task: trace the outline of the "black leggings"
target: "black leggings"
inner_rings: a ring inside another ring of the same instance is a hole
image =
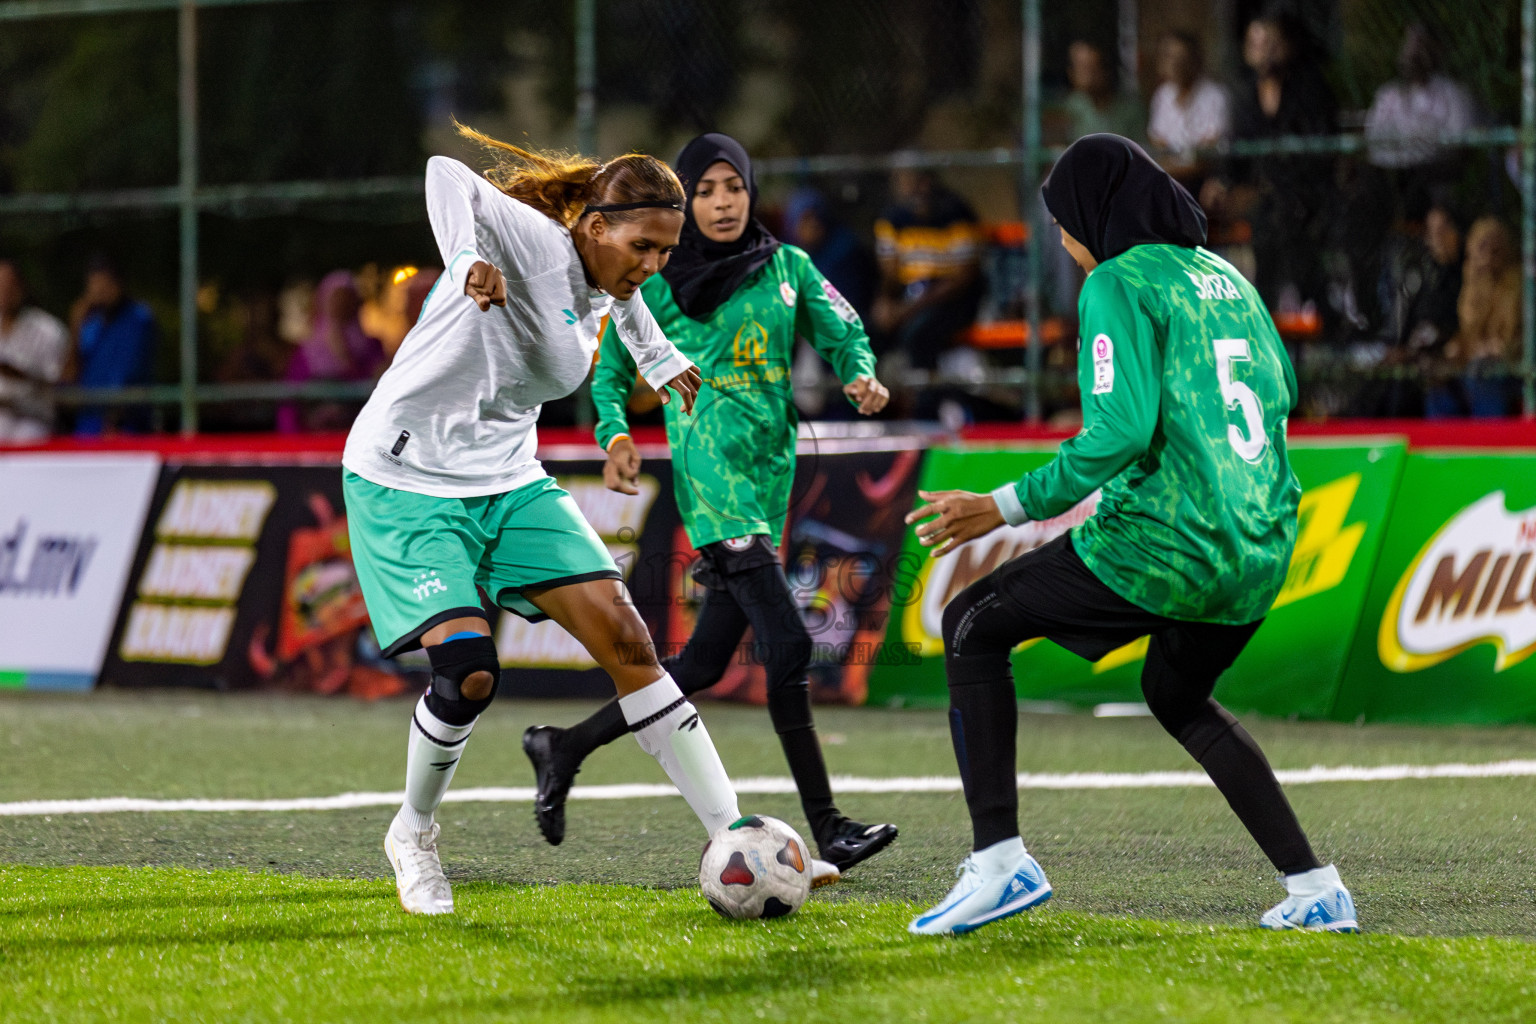
[[[1019,834],[1016,771],[1017,712],[1010,658],[1011,649],[1024,640],[1044,637],[1092,661],[1142,636],[1151,637],[1142,678],[1143,696],[1156,719],[1200,763],[1275,867],[1287,875],[1319,866],[1267,760],[1249,734],[1211,695],[1219,677],[1232,663],[1261,624],[1228,625],[1174,620],[1140,609],[1105,586],[1078,557],[1067,535],[1003,565],[964,590],[945,607],[943,621],[952,733],[973,824],[975,850]]]
[[[712,575],[692,634],[680,653],[661,662],[686,696],[718,683],[739,650],[748,625],[753,629],[755,656],[762,660],[766,668],[769,713],[799,791],[806,816],[819,843],[838,816],[813,723],[806,672],[812,653],[812,642],[782,568],[776,562]],[[578,765],[590,752],[622,736],[629,730],[615,698],[569,730],[561,740],[561,755]]]

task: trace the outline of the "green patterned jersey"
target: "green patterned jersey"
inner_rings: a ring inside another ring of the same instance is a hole
[[[1151,243],[1137,246],[1099,266],[1089,275],[1081,293],[1079,376],[1085,425],[1050,464],[993,493],[1009,521],[1050,519],[1102,487],[1097,513],[1073,530],[1074,544],[1087,566],[1110,588],[1144,609],[1176,619],[1241,624],[1264,617],[1285,579],[1295,538],[1300,487],[1288,463],[1285,423],[1297,397],[1294,373],[1272,321],[1253,287],[1228,263],[1206,250]]]
[[[874,358],[857,312],[817,270],[804,250],[782,244],[770,261],[702,323],[682,313],[662,275],[654,275],[641,287],[645,302],[670,341],[699,367],[704,382],[691,416],[670,401],[664,414],[673,461],[675,495],[687,533],[694,546],[763,533],[777,541],[783,530],[794,475],[798,419],[789,381],[796,336],[804,337],[828,361],[844,384],[874,372]],[[596,439],[605,450],[616,435],[628,432],[625,406],[636,378],[636,366],[625,346],[609,331],[602,340],[591,389],[598,416]]]

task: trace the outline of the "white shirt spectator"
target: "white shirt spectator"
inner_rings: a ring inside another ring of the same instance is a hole
[[[1155,90],[1152,100],[1148,130],[1148,137],[1155,147],[1177,154],[1187,154],[1198,148],[1212,146],[1228,138],[1231,131],[1229,100],[1226,92],[1220,85],[1203,77],[1192,86],[1188,103],[1179,103],[1177,84],[1166,81]]]
[[[61,379],[70,348],[70,333],[59,319],[38,308],[30,307],[21,309],[8,331],[0,323],[0,443],[28,443],[46,440],[52,431],[54,411],[50,388]]]
[[[1437,75],[1422,84],[1396,80],[1383,85],[1377,92],[1367,116],[1365,129],[1371,163],[1384,168],[1406,168],[1434,162],[1444,154],[1444,148],[1436,141],[1443,136],[1465,133],[1475,126],[1475,108],[1470,95],[1464,87],[1448,77]]]

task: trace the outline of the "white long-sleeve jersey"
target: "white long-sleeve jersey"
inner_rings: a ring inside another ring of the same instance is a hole
[[[428,160],[425,192],[429,216],[445,267],[414,326],[348,434],[342,465],[378,485],[439,497],[470,497],[510,491],[547,475],[536,457],[536,423],[542,403],[571,395],[586,378],[596,354],[601,317],[608,315],[647,383],[658,389],[693,365],[665,337],[638,292],[622,302],[590,287],[569,231],[537,210],[508,196],[458,161],[438,156]],[[484,312],[464,292],[469,268],[479,260],[498,267],[506,279],[507,305]]]

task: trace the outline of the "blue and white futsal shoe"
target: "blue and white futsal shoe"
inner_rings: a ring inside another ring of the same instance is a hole
[[[1283,877],[1289,895],[1285,900],[1264,914],[1260,923],[1265,929],[1346,932],[1359,931],[1353,897],[1342,884],[1335,866],[1330,865],[1312,871]]]
[[[996,875],[984,875],[975,854],[967,857],[957,869],[957,882],[948,895],[932,909],[914,919],[907,927],[910,933],[928,935],[963,934],[1042,904],[1051,897],[1052,887],[1038,862],[1026,852],[1022,852],[1012,869]]]

